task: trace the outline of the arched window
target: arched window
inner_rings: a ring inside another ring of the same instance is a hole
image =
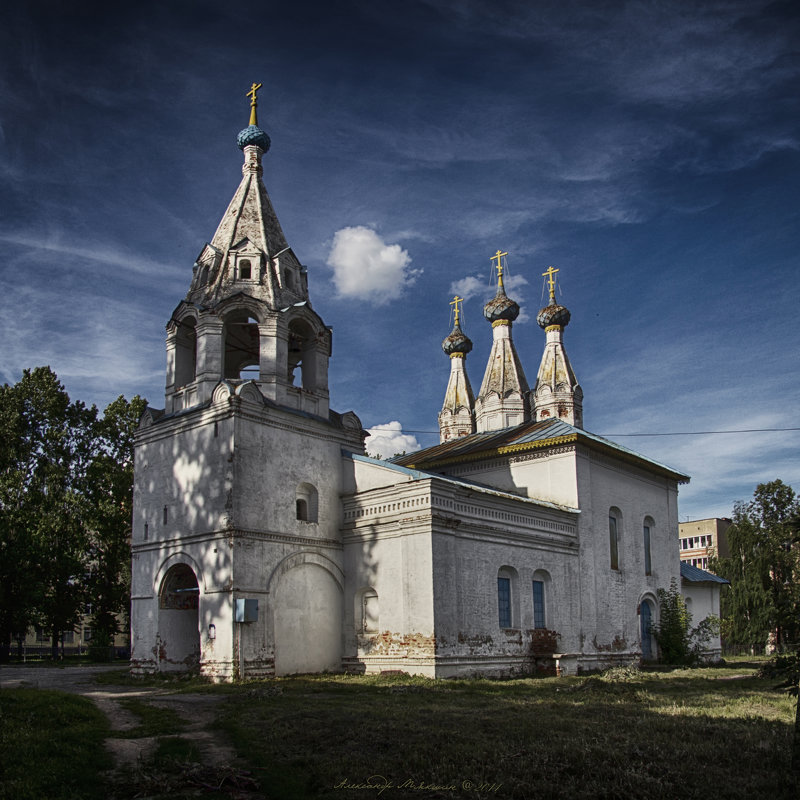
[[[500,628],[508,628],[519,627],[519,611],[517,589],[517,583],[518,577],[517,572],[513,567],[504,566],[499,569],[497,579],[498,619]]]
[[[234,311],[225,318],[224,330],[225,356],[224,377],[228,379],[259,379],[260,347],[259,329],[257,321],[245,310]]]
[[[251,261],[247,259],[240,260],[238,265],[239,269],[239,278],[243,280],[252,280],[252,268]]]
[[[288,379],[291,384],[300,385],[303,389],[312,390],[316,388],[316,338],[310,325],[302,320],[296,319],[289,324],[288,366]],[[296,374],[299,369],[301,374]],[[298,376],[300,380],[298,384]]]
[[[194,381],[196,376],[196,352],[197,348],[196,321],[190,317],[179,322],[175,342],[176,346],[175,355],[175,387],[182,387]]]
[[[533,577],[533,596],[534,628],[547,628],[550,614],[549,603],[549,597],[550,577],[549,573],[543,570],[535,570]]]
[[[297,487],[296,496],[296,519],[305,522],[318,522],[318,494],[316,489],[311,483],[302,483]]]
[[[654,526],[654,521],[650,516],[644,518],[643,529],[643,537],[644,559],[645,575],[649,577],[652,573],[651,546],[651,537]]]
[[[609,536],[610,558],[610,566],[612,570],[620,570],[620,550],[622,527],[622,516],[620,511],[617,507],[612,507],[609,512]]]
[[[288,268],[286,268],[283,273],[284,279],[284,288],[290,291],[295,291],[294,277],[292,271]]]
[[[651,600],[644,599],[640,604],[640,629],[642,656],[642,660],[650,660],[654,657],[655,649],[653,646],[653,638],[652,629],[655,606]]]

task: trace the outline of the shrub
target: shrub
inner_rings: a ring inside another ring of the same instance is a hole
[[[678,588],[676,580],[672,579],[669,590],[659,589],[660,623],[652,625],[652,631],[661,651],[661,662],[673,665],[690,665],[699,662],[702,658],[703,648],[719,630],[719,619],[713,615],[705,618],[695,628],[691,627],[692,618],[684,599]]]

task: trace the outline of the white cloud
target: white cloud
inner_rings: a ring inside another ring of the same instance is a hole
[[[397,453],[418,451],[421,446],[414,435],[402,433],[402,427],[400,421],[393,421],[376,425],[368,429],[369,436],[366,443],[366,448],[369,455],[379,458],[389,458]]]
[[[327,264],[334,269],[334,282],[339,296],[366,299],[381,305],[398,298],[405,288],[413,284],[422,270],[410,270],[411,257],[399,244],[387,244],[373,229],[362,226],[342,228],[335,233]]]

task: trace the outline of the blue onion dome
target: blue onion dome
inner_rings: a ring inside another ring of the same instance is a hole
[[[566,307],[559,305],[551,300],[551,304],[541,309],[537,316],[537,322],[542,329],[556,325],[564,327],[569,323],[571,316],[569,311]]]
[[[459,324],[460,323],[456,323],[451,332],[442,342],[442,349],[447,355],[451,355],[455,353],[467,354],[472,350],[473,344],[471,340],[464,334]]]
[[[484,316],[487,320],[493,323],[500,320],[505,320],[512,322],[517,318],[520,312],[520,308],[518,304],[507,296],[501,283],[497,291],[496,296],[485,305],[483,310]]]
[[[266,132],[256,125],[251,124],[240,132],[237,137],[237,144],[239,148],[243,150],[247,146],[253,145],[259,147],[265,154],[269,149],[271,145],[271,141]]]

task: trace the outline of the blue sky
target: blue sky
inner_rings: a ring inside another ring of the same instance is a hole
[[[749,498],[756,483],[778,477],[800,489],[799,432],[628,436],[624,435],[800,427],[798,361],[799,144],[800,8],[793,2],[726,1],[690,2],[508,2],[484,0],[230,4],[218,2],[59,3],[30,0],[7,11],[0,39],[0,267],[4,287],[0,381],[15,382],[24,368],[49,363],[74,397],[103,406],[122,392],[163,407],[165,322],[188,288],[194,258],[210,238],[241,177],[235,135],[248,121],[247,89],[260,81],[259,121],[273,139],[263,176],[289,243],[308,269],[312,304],[335,332],[330,377],[333,408],[356,411],[366,426],[395,423],[387,448],[433,445],[450,363],[439,346],[449,329],[449,302],[457,288],[465,295],[464,328],[475,344],[466,367],[477,392],[490,347],[491,331],[480,310],[488,295],[492,252],[508,251],[509,294],[524,308],[513,335],[530,383],[534,382],[545,339],[534,318],[544,299],[541,274],[550,264],[560,269],[560,300],[573,314],[564,341],[584,393],[585,427],[693,476],[680,493],[680,519],[730,515],[734,501]]]

